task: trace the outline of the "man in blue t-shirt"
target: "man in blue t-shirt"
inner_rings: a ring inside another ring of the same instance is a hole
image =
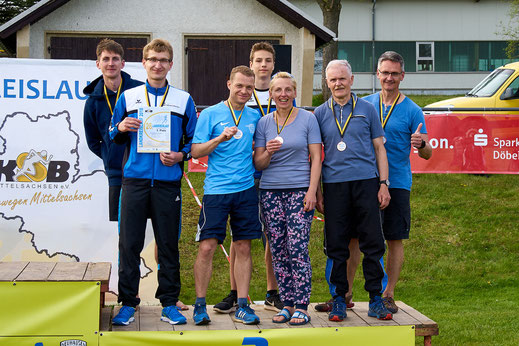
[[[419,157],[428,160],[432,155],[432,148],[429,143],[423,113],[420,107],[399,91],[399,86],[404,77],[404,61],[401,55],[392,51],[387,51],[381,55],[378,61],[377,76],[380,82],[381,92],[364,97],[377,108],[379,118],[384,128],[387,140],[385,144],[388,159],[391,203],[383,212],[383,229],[388,248],[388,254],[386,263],[387,283],[382,296],[386,306],[393,314],[399,310],[394,301],[394,290],[399,277],[404,259],[403,239],[409,239],[410,221],[410,193],[412,182],[410,159],[411,147],[418,152]]]
[[[326,222],[325,231],[326,254],[333,261],[329,280],[335,286],[333,308],[329,315],[330,321],[342,321],[346,316],[346,305],[345,296],[348,290],[347,272],[348,246],[351,238],[358,234],[362,251],[364,255],[363,265],[366,289],[370,297],[368,316],[391,320],[392,314],[385,308],[381,297],[383,270],[380,261],[384,254],[385,248],[379,209],[384,209],[389,203],[387,157],[383,142],[384,132],[374,107],[351,92],[353,77],[350,64],[345,60],[332,60],[326,68],[326,80],[333,96],[314,111],[319,124],[325,153],[322,169],[323,192],[318,188],[317,209],[324,213]]]
[[[258,199],[254,183],[254,168],[252,158],[253,138],[260,115],[254,110],[244,105],[250,99],[254,86],[254,72],[247,66],[239,66],[232,69],[227,85],[230,91],[228,99],[201,111],[193,139],[192,154],[194,158],[208,156],[208,166],[204,183],[204,194],[196,238],[200,242],[198,254],[194,267],[196,297],[193,318],[196,325],[204,325],[211,322],[206,310],[206,294],[212,272],[212,260],[216,247],[225,240],[227,221],[230,215],[230,224],[236,258],[234,268],[237,291],[238,308],[233,316],[234,321],[246,324],[259,324],[259,318],[249,306],[247,300],[252,268],[251,251],[251,240],[261,238],[261,225],[259,220]]]
[[[250,67],[255,75],[255,86],[251,98],[247,101],[246,106],[255,109],[260,116],[264,116],[276,109],[274,101],[270,98],[269,91],[269,86],[275,62],[275,51],[272,45],[267,42],[258,42],[253,45],[250,52]],[[272,256],[266,236],[262,232],[262,238],[265,251],[266,280],[267,288],[264,304],[264,308],[278,312],[283,308],[283,303],[280,298],[277,284],[272,265]],[[234,273],[235,253],[233,243],[230,247],[230,269],[229,267],[231,289],[229,293],[221,302],[214,305],[213,310],[220,313],[226,313],[235,312],[237,305],[237,294],[236,283]],[[261,171],[256,171],[254,175],[256,188],[258,188]],[[263,214],[260,206],[260,219],[263,224]]]

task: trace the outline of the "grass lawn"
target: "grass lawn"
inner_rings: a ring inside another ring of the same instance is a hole
[[[493,175],[489,177],[457,174],[415,174],[411,197],[412,211],[411,239],[405,242],[406,260],[396,292],[396,299],[406,302],[437,322],[440,328],[440,335],[433,337],[433,343],[443,345],[517,345],[519,340],[519,321],[514,317],[519,308],[519,184],[517,175]],[[198,246],[194,241],[199,209],[187,185],[183,183],[183,230],[181,242],[182,285],[181,300],[192,305],[195,296],[192,268]],[[314,220],[310,247],[313,269],[312,302],[325,301],[329,296],[324,278],[325,258],[322,251],[322,222]],[[209,304],[215,304],[228,293],[228,265],[222,251],[218,248],[213,265],[214,270],[207,298]],[[265,293],[265,273],[261,241],[253,241],[253,259],[254,265],[250,295],[253,300],[262,300]],[[364,290],[362,273],[359,269],[354,285],[354,299],[361,301],[369,300]],[[203,195],[203,173],[188,173],[198,195]],[[417,338],[417,344],[423,343],[423,338]],[[229,239],[224,246],[229,249]]]

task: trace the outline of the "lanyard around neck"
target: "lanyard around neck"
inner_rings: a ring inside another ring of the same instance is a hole
[[[382,95],[383,94],[379,93],[379,106],[380,118],[382,126],[383,130],[384,129],[400,97],[400,93],[398,93],[397,97],[391,106],[388,113],[386,117],[384,118]]]
[[[159,105],[159,107],[162,107],[164,103],[169,90],[169,83],[166,87],[166,90]],[[146,84],[145,87],[145,89],[146,99],[148,107],[151,107],[150,102],[149,96]]]
[[[238,126],[241,119],[242,113],[243,115],[243,111],[245,107],[245,105],[242,109],[237,119],[236,116],[230,100],[230,99],[227,100],[228,104],[228,107],[230,111],[233,118],[233,119],[235,126]]]
[[[113,115],[113,110],[110,102],[109,99],[107,91],[106,85],[103,85],[105,98],[109,108],[111,115]],[[122,85],[123,81],[121,79],[121,82],[118,88],[117,94],[116,97],[116,104],[118,99],[119,98]]]
[[[255,90],[253,90],[253,95],[258,106],[261,112],[262,116],[264,116],[266,115],[260,102]],[[271,104],[272,102],[272,100],[269,96],[268,101],[267,110],[267,114],[270,113]]]
[[[335,111],[333,105],[333,98],[330,99],[330,103],[329,105],[335,118],[337,127],[341,136],[342,137],[343,137],[347,127],[352,117],[357,100],[354,96],[353,94],[351,95],[352,101],[352,109],[344,125],[344,126],[341,127],[340,123],[335,113]]]
[[[278,120],[279,110],[276,110],[275,112],[276,116],[275,117],[277,134],[280,135],[283,130],[291,116],[292,113],[294,109],[294,107],[292,107],[281,128],[282,129],[279,129],[279,125]]]

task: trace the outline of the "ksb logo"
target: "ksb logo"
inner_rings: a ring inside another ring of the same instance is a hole
[[[3,160],[0,160],[0,180],[3,174],[5,177],[5,181],[12,182],[40,182],[45,180],[48,182],[65,182],[69,177],[68,169],[70,168],[70,164],[66,161],[58,161],[52,160],[52,155],[49,156],[46,150],[37,151],[32,149],[28,152],[24,152],[19,155],[16,160],[8,160],[5,165]]]

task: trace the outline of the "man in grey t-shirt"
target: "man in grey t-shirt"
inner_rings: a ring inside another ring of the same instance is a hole
[[[342,321],[346,316],[346,308],[345,295],[348,290],[347,271],[348,245],[355,232],[359,232],[360,247],[364,254],[363,266],[366,283],[365,287],[370,296],[368,316],[391,320],[392,315],[385,307],[381,298],[383,271],[379,261],[384,254],[385,248],[380,219],[380,210],[388,206],[390,198],[388,190],[388,163],[383,141],[384,133],[375,109],[371,104],[357,97],[351,90],[354,78],[349,63],[345,60],[332,60],[326,68],[326,79],[333,96],[316,109],[314,113],[319,123],[325,152],[322,171],[323,191],[318,190],[318,210],[324,213],[326,222],[325,233],[325,242],[327,255],[333,262],[329,280],[335,287],[333,307],[329,317],[330,321]]]

